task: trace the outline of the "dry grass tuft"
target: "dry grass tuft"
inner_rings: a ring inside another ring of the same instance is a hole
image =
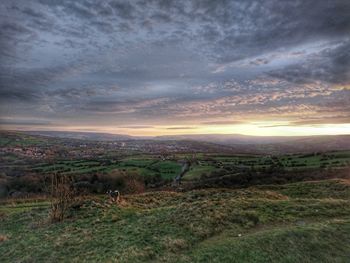
[[[3,242],[8,240],[9,239],[7,235],[0,235],[0,242]]]
[[[179,238],[166,237],[163,239],[163,243],[164,245],[167,250],[173,252],[177,252],[188,248],[189,246],[187,241],[183,239]]]

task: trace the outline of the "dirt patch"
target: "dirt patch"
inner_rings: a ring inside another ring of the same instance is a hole
[[[350,179],[339,179],[339,182],[346,185],[350,186]]]
[[[0,235],[0,243],[8,240],[9,239],[7,235]]]

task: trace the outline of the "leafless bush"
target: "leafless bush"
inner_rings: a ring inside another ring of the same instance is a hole
[[[74,201],[75,192],[72,186],[72,178],[68,176],[59,174],[53,174],[51,178],[51,203],[50,218],[51,222],[55,222],[62,221],[66,217],[69,210]]]
[[[128,174],[123,178],[125,183],[125,192],[130,193],[141,193],[145,191],[145,185],[142,176],[136,173],[130,173],[132,174]]]
[[[106,190],[110,189],[115,190],[119,190],[120,192],[129,194],[136,193],[141,193],[145,191],[145,184],[144,179],[139,173],[131,171],[127,171],[115,170],[109,174],[103,175],[99,177],[100,181],[104,186]]]

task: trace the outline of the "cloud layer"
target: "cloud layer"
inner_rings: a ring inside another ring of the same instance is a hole
[[[168,125],[170,130],[191,130],[193,125],[241,124],[262,121],[286,121],[293,125],[312,125],[328,123],[350,123],[350,2],[346,0],[321,1],[303,0],[280,1],[274,0],[163,1],[159,0],[122,1],[64,0],[3,0],[0,4],[0,124],[5,126],[10,124],[43,126],[58,125],[65,126],[76,125],[94,127],[104,126],[117,127],[151,127],[159,125]]]

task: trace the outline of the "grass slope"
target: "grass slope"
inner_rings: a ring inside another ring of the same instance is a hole
[[[308,262],[346,262],[350,257],[350,221],[339,221],[329,221],[321,223],[309,224],[306,226],[296,226],[278,227],[253,233],[240,237],[234,236],[227,233],[212,240],[204,242],[192,251],[188,256],[183,258],[180,262],[242,262],[287,262],[291,263]]]
[[[92,196],[83,201],[80,209],[72,210],[69,218],[61,223],[51,224],[47,222],[48,204],[45,200],[40,202],[3,202],[0,206],[1,219],[0,224],[0,262],[174,262],[346,262],[350,255],[350,185],[344,180],[329,180],[317,182],[307,182],[278,186],[265,186],[243,189],[217,189],[197,190],[183,193],[165,192],[153,192],[137,195],[125,196],[121,207],[110,205],[103,197]]]

